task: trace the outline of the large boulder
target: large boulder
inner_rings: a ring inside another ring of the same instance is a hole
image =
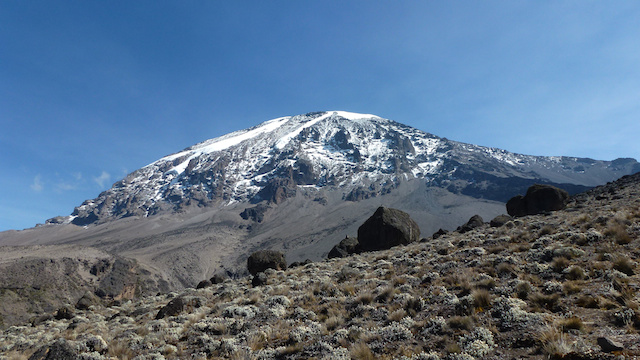
[[[529,215],[533,215],[553,211],[562,210],[565,206],[569,198],[568,192],[553,186],[549,185],[533,184],[527,191],[525,196],[518,195],[512,198],[507,202],[506,206],[508,214],[515,217]]]
[[[285,270],[287,266],[285,255],[281,252],[272,250],[262,250],[253,253],[249,257],[247,261],[247,268],[249,272],[253,275],[271,268],[277,270]]]
[[[328,259],[335,258],[339,258],[346,257],[357,252],[358,250],[359,242],[357,238],[350,237],[346,237],[346,238],[332,248],[328,255]]]
[[[416,222],[412,220],[408,214],[400,210],[382,207],[379,207],[374,214],[359,227],[358,232],[358,240],[360,244],[360,249],[364,251],[372,251],[388,249],[394,246],[401,245],[405,245],[417,241],[420,235],[420,230]]]

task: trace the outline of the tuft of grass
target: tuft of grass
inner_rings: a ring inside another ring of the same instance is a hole
[[[531,284],[528,282],[521,282],[516,285],[515,289],[517,297],[523,300],[529,299],[528,298],[530,294],[531,294],[532,290]]]
[[[485,289],[477,289],[472,292],[472,296],[474,300],[474,304],[476,311],[482,311],[491,307],[492,299],[491,293]]]
[[[474,326],[474,321],[472,317],[470,316],[454,316],[449,319],[448,319],[447,323],[450,328],[460,330],[471,330]]]
[[[586,308],[591,308],[596,309],[600,307],[600,304],[598,298],[594,296],[590,295],[585,295],[580,297],[576,300],[576,304],[581,307]]]
[[[578,317],[574,316],[560,321],[559,325],[561,329],[563,332],[567,332],[571,330],[576,330],[581,332],[584,330],[585,326],[582,320]]]
[[[554,258],[551,264],[552,269],[556,272],[560,273],[570,265],[570,261],[565,257],[557,257],[555,258]]]
[[[585,279],[586,275],[584,271],[580,266],[575,265],[568,268],[566,273],[565,274],[566,279],[571,280],[580,280]]]
[[[608,238],[614,240],[618,244],[623,245],[631,243],[633,239],[626,230],[625,226],[621,224],[616,223],[611,225],[604,231],[604,235]]]
[[[536,310],[545,309],[555,312],[558,310],[560,295],[558,294],[553,294],[547,295],[539,293],[533,293],[529,298],[534,305]]]
[[[581,292],[583,287],[578,283],[574,281],[568,281],[563,284],[563,289],[565,293],[569,295],[574,294]]]
[[[542,227],[539,232],[539,236],[554,234],[554,229],[553,227],[549,225],[546,225]]]
[[[351,359],[356,360],[374,360],[377,358],[365,342],[358,342],[351,347],[350,351]]]
[[[635,274],[633,262],[628,258],[624,256],[619,256],[614,260],[613,265],[613,269],[614,269],[623,273],[629,276],[631,276]]]

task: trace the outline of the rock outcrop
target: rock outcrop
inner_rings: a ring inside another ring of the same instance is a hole
[[[565,206],[569,198],[568,192],[550,185],[535,184],[529,187],[525,196],[519,195],[512,198],[507,202],[506,206],[508,214],[515,217],[538,214],[553,211],[562,210]]]
[[[417,241],[420,235],[420,229],[413,219],[407,213],[400,210],[389,208],[379,207],[374,214],[361,225],[358,230],[358,240],[363,251],[373,251],[387,249],[399,245],[405,245]]]

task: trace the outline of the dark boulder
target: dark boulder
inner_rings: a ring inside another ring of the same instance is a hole
[[[176,297],[170,301],[167,305],[160,309],[160,310],[156,316],[156,320],[162,319],[166,317],[179,315],[184,309],[186,304],[183,297]]]
[[[57,320],[69,320],[74,318],[75,316],[74,310],[70,307],[66,306],[57,310],[56,315],[55,313],[54,318]]]
[[[209,287],[213,284],[212,283],[210,280],[202,280],[197,284],[196,289],[201,289]]]
[[[263,273],[265,272],[260,272],[255,275],[254,276],[252,280],[252,286],[256,287],[266,285],[268,280],[266,274]]]
[[[281,252],[272,250],[263,250],[252,253],[249,257],[247,261],[247,269],[252,275],[256,275],[257,273],[265,271],[266,269],[285,270],[287,267],[285,255]]]
[[[223,275],[219,274],[215,274],[214,276],[210,278],[210,282],[213,284],[217,284],[221,283],[225,281],[225,277]]]
[[[43,346],[30,356],[28,360],[73,360],[80,359],[79,355],[76,349],[68,343],[68,341],[64,339],[59,339],[54,342],[48,345]]]
[[[493,227],[501,227],[507,223],[508,222],[512,220],[512,217],[508,215],[503,214],[497,216],[490,221],[490,226]]]
[[[374,214],[359,227],[358,232],[358,240],[360,244],[360,249],[364,251],[371,251],[388,249],[394,246],[401,245],[405,245],[417,241],[420,236],[420,230],[418,226],[407,213],[400,210],[382,207],[379,207]]]
[[[99,302],[95,295],[94,295],[90,293],[87,293],[81,297],[77,302],[75,306],[77,310],[88,310],[91,306],[95,305]]]
[[[357,252],[359,246],[359,242],[357,238],[349,237],[344,238],[339,244],[335,245],[330,251],[327,258],[339,258],[346,257]]]
[[[478,215],[473,215],[468,221],[468,222],[461,226],[457,228],[457,231],[462,234],[472,230],[483,226],[484,224],[484,220]]]
[[[624,346],[620,343],[610,338],[606,337],[598,337],[597,340],[598,345],[600,346],[602,351],[606,353],[610,353],[616,351],[620,351],[624,350]]]
[[[545,212],[561,210],[564,208],[569,198],[568,192],[553,186],[549,185],[533,184],[527,191],[524,197],[520,195],[514,197],[509,200],[506,205],[508,214],[515,217],[520,216],[540,214]]]
[[[449,231],[445,230],[441,228],[431,236],[433,240],[437,239],[442,236],[448,234]]]

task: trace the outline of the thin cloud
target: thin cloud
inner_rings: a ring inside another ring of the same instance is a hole
[[[93,177],[93,180],[97,183],[100,188],[104,188],[108,183],[110,179],[110,174],[105,171],[102,171],[101,175],[97,177]]]
[[[44,186],[44,184],[41,178],[41,175],[39,174],[34,177],[34,181],[33,182],[30,186],[32,190],[36,192],[40,192],[43,190]]]

